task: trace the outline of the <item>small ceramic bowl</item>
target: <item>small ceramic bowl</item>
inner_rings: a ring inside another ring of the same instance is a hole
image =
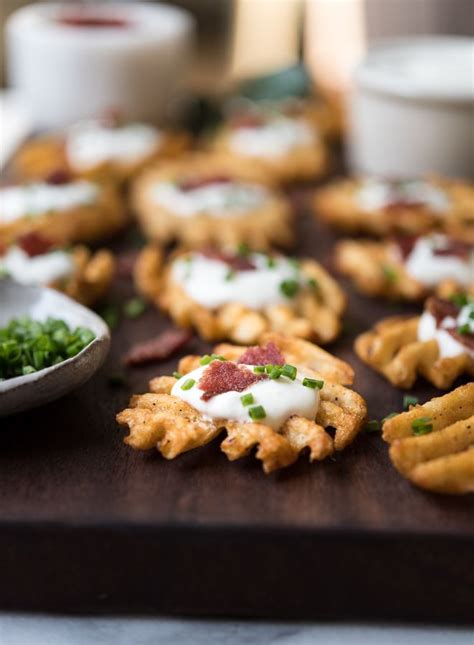
[[[19,285],[9,280],[1,279],[0,284],[0,327],[4,326],[13,318],[28,314],[34,319],[43,320],[49,316],[62,319],[72,328],[83,326],[92,330],[97,337],[77,355],[58,364],[30,374],[0,381],[0,417],[26,410],[59,398],[83,384],[94,374],[104,361],[110,347],[110,334],[107,326],[99,316],[61,293],[45,287]]]

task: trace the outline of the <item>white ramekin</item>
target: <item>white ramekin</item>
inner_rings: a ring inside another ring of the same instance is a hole
[[[109,110],[115,110],[128,118],[155,122],[160,120],[173,93],[180,87],[187,71],[193,40],[194,22],[190,14],[180,9],[160,4],[138,3],[79,4],[69,3],[43,3],[26,6],[13,14],[8,20],[6,30],[9,81],[33,115],[36,127],[56,127],[69,124],[79,119],[97,116]],[[97,27],[89,28],[66,25],[56,19],[62,15],[77,16],[82,12],[98,16],[123,20],[127,26],[112,28]]]
[[[438,173],[445,175],[469,177],[474,174],[474,40],[467,38],[442,36],[388,41],[373,48],[355,73],[355,88],[349,105],[349,165],[354,172],[399,177]]]

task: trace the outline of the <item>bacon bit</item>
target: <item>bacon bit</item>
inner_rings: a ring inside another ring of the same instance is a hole
[[[229,124],[230,128],[234,129],[243,128],[257,128],[263,126],[265,122],[265,120],[262,115],[260,115],[249,113],[242,113],[234,116],[229,119]]]
[[[116,273],[119,277],[127,278],[132,276],[135,265],[138,255],[138,251],[129,251],[131,252],[122,253],[116,257],[117,264]]]
[[[51,185],[61,185],[66,184],[71,182],[73,177],[67,170],[59,169],[52,172],[45,177],[45,182]]]
[[[220,184],[227,184],[233,182],[232,177],[224,175],[214,175],[216,176],[202,177],[197,177],[186,179],[182,181],[178,184],[181,191],[187,192],[211,185]]]
[[[15,244],[25,252],[29,257],[33,257],[45,254],[53,248],[54,244],[52,241],[41,235],[35,232],[30,232],[18,237]]]
[[[184,346],[191,338],[191,333],[183,330],[172,329],[164,332],[156,337],[133,346],[125,356],[123,360],[124,364],[128,366],[133,366],[142,365],[151,362],[164,360],[170,357]]]
[[[412,252],[419,237],[420,236],[396,236],[392,238],[392,242],[397,246],[404,261],[409,257]]]
[[[122,17],[104,16],[92,13],[88,11],[85,11],[80,13],[74,14],[65,13],[56,18],[56,22],[67,26],[79,28],[126,28],[130,27],[130,22]]]
[[[211,247],[207,247],[200,251],[201,255],[207,258],[217,260],[225,263],[232,269],[236,271],[245,271],[256,270],[256,266],[248,256],[238,255],[218,250]]]
[[[254,383],[268,378],[267,374],[256,374],[246,368],[238,366],[234,362],[214,360],[204,372],[199,381],[198,387],[205,392],[201,396],[201,400],[208,400],[214,396],[231,391],[241,392]]]
[[[459,240],[455,240],[451,238],[446,238],[446,242],[443,247],[439,248],[434,247],[433,254],[436,256],[450,256],[457,257],[463,260],[468,260],[470,255],[474,248],[473,246]]]
[[[457,328],[447,328],[446,330],[456,341],[474,351],[474,334],[469,333],[465,334],[459,333]]]
[[[285,365],[285,360],[280,351],[274,342],[269,342],[265,347],[257,346],[249,347],[238,360],[237,363],[251,365],[265,365],[269,364],[276,365]]]
[[[439,327],[444,319],[448,317],[456,318],[460,312],[460,308],[453,302],[432,296],[428,299],[425,305],[425,309],[435,318],[437,327]]]
[[[394,198],[389,201],[383,209],[387,211],[396,210],[404,208],[417,209],[422,208],[425,204],[419,201],[401,198]]]

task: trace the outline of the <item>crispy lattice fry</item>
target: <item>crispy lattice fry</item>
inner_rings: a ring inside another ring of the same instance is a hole
[[[307,376],[324,380],[320,395],[320,402],[315,419],[311,419],[296,415],[289,417],[277,431],[263,422],[251,422],[243,423],[227,419],[211,419],[201,414],[186,402],[170,393],[177,379],[170,377],[157,377],[150,382],[150,393],[132,397],[128,408],[117,415],[117,419],[120,424],[128,426],[130,432],[124,441],[136,449],[146,450],[155,447],[168,459],[172,459],[183,452],[204,445],[225,431],[227,435],[220,447],[230,461],[243,457],[256,448],[256,457],[262,461],[263,469],[267,473],[294,463],[302,450],[308,449],[310,461],[322,460],[337,450],[342,450],[354,440],[366,419],[367,411],[365,402],[358,394],[337,382],[329,381],[330,376],[341,382],[352,379],[352,370],[348,365],[306,342],[276,334],[268,334],[265,341],[275,343],[285,360],[299,359],[295,364]],[[240,357],[247,348],[229,345],[218,345],[213,351],[231,360]],[[188,356],[181,360],[179,366],[180,373],[185,375],[200,366],[200,356]],[[334,436],[327,429],[334,429]]]
[[[265,333],[271,330],[285,333],[292,336],[314,340],[323,344],[331,342],[339,335],[341,328],[341,318],[346,306],[346,297],[334,278],[316,261],[308,259],[299,264],[302,278],[311,286],[303,289],[286,303],[269,305],[259,310],[253,310],[238,302],[228,302],[214,309],[207,308],[191,298],[180,284],[173,279],[173,261],[191,258],[191,254],[181,253],[176,254],[167,265],[163,267],[163,258],[161,250],[156,245],[148,245],[141,253],[135,266],[135,283],[139,291],[162,309],[166,311],[179,326],[186,328],[195,328],[201,337],[211,341],[227,338],[235,342],[245,344],[254,343]]]
[[[73,258],[75,266],[75,270],[71,277],[64,282],[50,285],[60,290],[81,303],[90,306],[99,301],[105,294],[112,282],[115,270],[115,261],[114,257],[110,251],[103,249],[93,253],[87,247],[81,246],[76,246],[72,251]]]
[[[364,232],[379,236],[394,234],[420,235],[435,230],[446,232],[462,240],[474,243],[474,188],[472,184],[459,181],[437,178],[430,178],[421,181],[427,188],[438,192],[437,202],[441,200],[447,202],[442,208],[418,201],[415,197],[411,202],[402,195],[385,205],[371,208],[362,207],[359,196],[368,179],[342,179],[320,189],[316,193],[314,203],[315,215],[336,227],[351,233]],[[421,192],[427,192],[424,187]]]
[[[463,284],[452,278],[443,279],[432,289],[411,275],[405,264],[396,244],[392,241],[378,242],[363,240],[344,240],[335,245],[335,261],[337,269],[352,280],[357,289],[361,292],[371,296],[377,296],[392,299],[399,299],[414,301],[423,299],[432,291],[442,297],[448,297],[453,294],[466,292],[474,295],[474,246],[466,260],[466,274],[470,274],[471,280]]]
[[[386,420],[383,425],[383,437],[390,445],[390,458],[399,472],[417,486],[440,493],[450,493],[454,494],[474,492],[474,383],[469,383],[441,397],[433,399],[423,405],[416,405],[406,412]]]
[[[418,340],[419,317],[407,318],[396,316],[385,319],[377,324],[373,329],[358,336],[355,342],[354,349],[359,358],[385,376],[393,386],[407,389],[411,388],[419,373],[439,389],[448,389],[458,377],[465,373],[474,375],[474,361],[467,352],[449,357],[441,357],[437,340],[422,341]]]

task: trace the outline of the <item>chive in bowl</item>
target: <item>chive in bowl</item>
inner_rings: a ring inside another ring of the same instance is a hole
[[[43,322],[49,317],[62,320],[72,329],[80,327],[90,330],[94,337],[84,348],[74,355],[51,366],[0,381],[0,417],[10,415],[36,407],[59,398],[83,384],[95,373],[104,362],[110,347],[110,332],[103,320],[93,312],[63,294],[46,287],[22,285],[7,279],[0,279],[0,328],[7,326],[12,320],[24,317]]]

